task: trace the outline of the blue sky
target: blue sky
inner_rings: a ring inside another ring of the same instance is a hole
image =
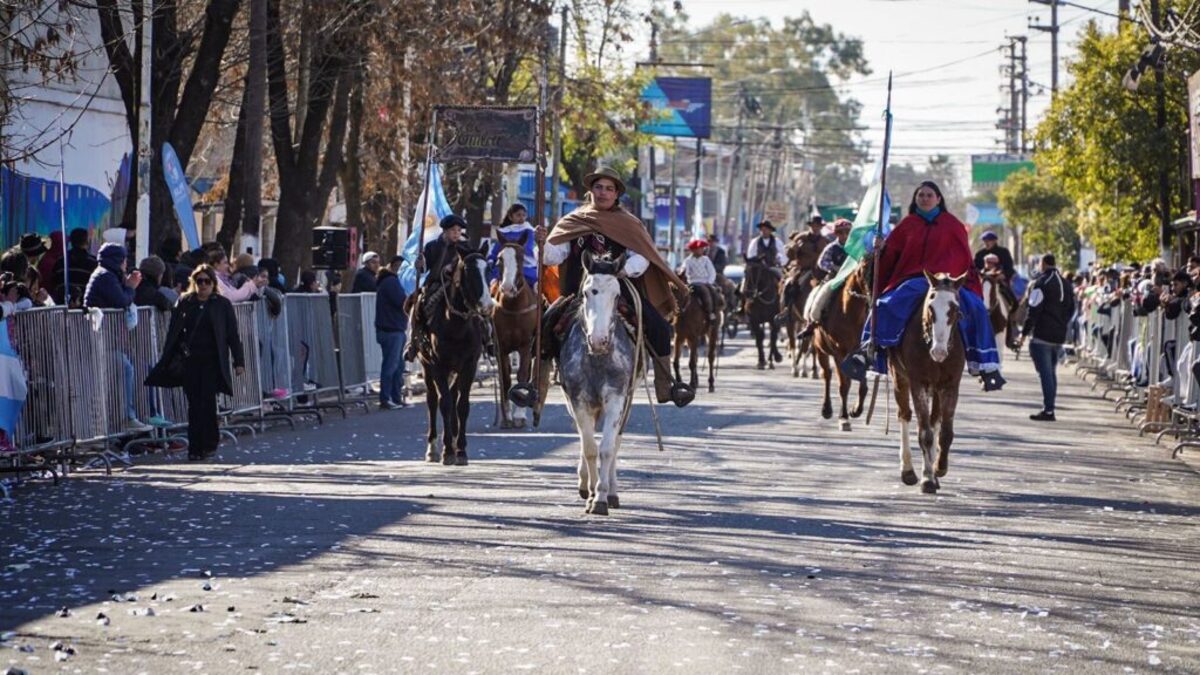
[[[865,104],[861,123],[873,128],[863,133],[875,152],[882,137],[880,115],[885,99],[887,70],[896,72],[893,108],[895,119],[893,153],[899,161],[919,162],[933,152],[960,156],[1001,150],[1002,132],[995,128],[998,107],[1005,103],[1000,92],[1002,56],[1000,48],[1008,35],[1029,35],[1028,57],[1032,82],[1045,85],[1045,94],[1032,96],[1029,106],[1030,127],[1034,125],[1049,101],[1050,69],[1050,34],[1029,30],[1028,23],[1037,16],[1043,25],[1048,24],[1050,8],[1023,0],[756,0],[734,3],[727,0],[682,0],[693,26],[703,25],[723,11],[745,17],[766,17],[777,23],[784,17],[808,10],[818,23],[829,23],[840,32],[862,38],[873,74],[850,81],[843,90]],[[1079,30],[1093,17],[1108,27],[1115,26],[1115,20],[1072,7],[1060,7],[1060,86],[1069,81],[1065,66]],[[1118,0],[1081,0],[1077,3],[1115,13]]]

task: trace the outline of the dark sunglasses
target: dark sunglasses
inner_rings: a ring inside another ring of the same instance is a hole
[[[212,278],[205,276],[197,277],[195,280],[196,285],[212,285],[216,283]]]

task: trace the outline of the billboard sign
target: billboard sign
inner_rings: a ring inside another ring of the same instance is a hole
[[[1188,100],[1189,134],[1191,165],[1191,177],[1194,181],[1200,178],[1200,70],[1188,77]]]
[[[437,109],[438,129],[436,133],[438,139],[437,160],[442,162],[456,160],[488,160],[514,162],[533,162],[537,152],[538,115],[536,107],[516,107],[442,106]]]
[[[699,138],[707,138],[711,136],[712,112],[712,82],[710,78],[657,77],[643,90],[642,99],[651,105],[654,110],[660,114],[656,121],[641,125],[640,130],[646,133],[664,136]]]
[[[972,179],[972,186],[977,190],[995,190],[1011,174],[1022,170],[1035,171],[1035,164],[1023,156],[1003,154],[971,155]]]

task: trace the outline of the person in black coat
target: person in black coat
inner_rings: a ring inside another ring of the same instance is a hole
[[[355,275],[351,292],[356,293],[377,292],[376,278],[379,273],[382,263],[379,255],[371,250],[361,255],[360,266]]]
[[[974,263],[977,270],[982,271],[985,266],[985,258],[989,255],[996,255],[999,260],[1000,267],[1006,280],[1011,283],[1016,271],[1014,261],[1010,251],[998,243],[999,237],[993,231],[986,231],[981,238],[984,245],[974,256]]]
[[[1035,421],[1055,421],[1055,403],[1057,387],[1056,367],[1062,355],[1062,346],[1066,340],[1070,321],[1074,314],[1074,295],[1072,286],[1066,282],[1056,267],[1055,257],[1049,253],[1041,258],[1040,274],[1030,287],[1027,298],[1028,315],[1021,332],[1021,342],[1030,337],[1029,353],[1040,379],[1043,396],[1043,410],[1029,417]]]
[[[188,290],[180,299],[170,323],[161,361],[146,383],[158,386],[182,386],[188,399],[188,422],[189,460],[203,460],[215,455],[219,442],[217,393],[233,394],[233,375],[241,376],[244,372],[244,354],[232,303],[217,291],[217,272],[206,263],[192,271]],[[177,352],[184,355],[183,378],[178,382],[162,382],[163,367]],[[233,374],[229,366],[232,357]]]

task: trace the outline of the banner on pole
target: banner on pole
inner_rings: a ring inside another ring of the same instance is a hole
[[[189,250],[199,249],[201,243],[196,224],[190,193],[190,189],[183,169],[175,151],[169,142],[163,144],[161,152],[162,156],[164,176],[169,189],[178,219]]]
[[[703,138],[708,138],[711,134],[712,100],[712,79],[705,78],[657,77],[643,90],[642,99],[650,104],[661,116],[660,120],[642,125],[639,129],[646,133],[664,136]]]
[[[536,107],[510,107],[440,106],[438,110],[436,161],[469,160],[486,160],[516,162],[533,162],[537,153],[538,116]]]

